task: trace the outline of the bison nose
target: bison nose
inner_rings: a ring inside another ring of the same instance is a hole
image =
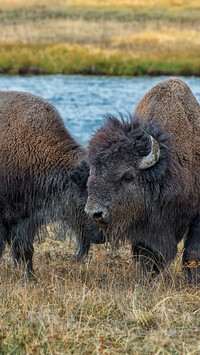
[[[86,206],[85,208],[85,212],[87,213],[89,218],[94,222],[101,227],[106,227],[110,220],[110,215],[107,209],[103,207],[95,208],[96,209],[92,208],[90,210],[90,208]]]
[[[96,212],[93,213],[93,220],[97,222],[99,221],[100,222],[108,223],[109,219],[109,215],[107,211],[103,210]]]

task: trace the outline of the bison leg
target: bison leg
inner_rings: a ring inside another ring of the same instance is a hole
[[[157,275],[164,266],[164,260],[159,254],[154,252],[149,248],[148,248],[141,244],[137,244],[132,246],[132,250],[134,261],[139,262],[139,277],[146,277],[148,276],[153,277]]]
[[[90,248],[91,243],[89,242],[85,242],[81,241],[79,244],[79,250],[77,255],[75,255],[75,259],[76,261],[80,261],[84,256],[87,256]]]
[[[10,231],[6,224],[2,222],[0,222],[0,256],[1,256],[5,248],[6,244],[6,242],[10,243]]]
[[[25,247],[23,244],[24,243],[19,242],[16,240],[14,240],[13,245],[13,255],[14,259],[17,264],[22,264],[26,271],[27,271],[27,275],[29,279],[33,277],[34,273],[33,267],[32,256],[33,258],[34,249],[33,245],[30,245]]]
[[[183,264],[186,270],[186,273],[188,278],[190,282],[194,282],[196,284],[200,284],[200,215],[198,214],[193,221],[189,228],[189,230],[186,239],[185,238],[183,257]]]
[[[143,243],[132,244],[132,251],[134,260],[139,263],[139,267],[140,273],[139,277],[154,277],[159,274],[162,269],[165,268],[168,263],[173,260],[176,254],[177,250],[177,245],[172,238],[165,239],[169,242],[165,243],[161,243],[161,241],[158,237],[158,242],[156,246],[154,242],[153,247],[147,246]],[[172,240],[170,244],[170,239]],[[165,249],[164,247],[165,244]]]
[[[29,220],[25,220],[14,227],[13,226],[12,232],[12,236],[13,242],[12,246],[13,250],[13,255],[14,259],[17,264],[22,264],[27,273],[27,275],[29,279],[33,277],[34,273],[32,260],[34,251],[33,243],[35,234],[35,230],[34,226],[32,226]]]

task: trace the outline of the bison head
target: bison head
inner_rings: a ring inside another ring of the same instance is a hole
[[[147,217],[154,207],[154,203],[163,194],[162,185],[168,174],[169,146],[170,137],[166,134],[165,129],[154,123],[143,122],[141,118],[135,117],[127,121],[109,117],[103,127],[98,130],[89,143],[88,152],[85,163],[85,176],[78,179],[87,179],[88,198],[85,210],[92,222],[102,229],[107,231],[111,235],[120,236],[128,231],[133,225],[144,223]]]

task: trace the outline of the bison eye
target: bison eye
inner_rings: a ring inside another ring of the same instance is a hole
[[[126,173],[122,175],[121,180],[121,181],[130,182],[134,180],[134,178],[132,174],[130,173]]]

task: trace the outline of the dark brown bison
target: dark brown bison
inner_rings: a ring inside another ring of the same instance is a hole
[[[88,189],[88,197],[85,209],[90,219],[106,233],[111,239],[118,239],[126,236],[131,240],[133,254],[144,260],[145,269],[153,268],[153,272],[159,272],[160,268],[172,260],[176,256],[178,242],[185,236],[185,248],[183,256],[183,264],[189,264],[192,260],[199,264],[200,258],[200,106],[187,85],[181,79],[171,78],[159,83],[148,92],[139,103],[131,120],[119,120],[110,116],[103,127],[98,130],[89,143],[87,157],[89,173],[87,185]]]
[[[55,221],[65,223],[77,234],[80,248],[78,258],[79,260],[88,250],[91,242],[100,243],[104,241],[102,232],[90,222],[84,211],[85,204],[87,197],[86,180],[81,182],[77,187],[70,178],[70,172],[85,155],[85,149],[74,140],[66,129],[58,112],[52,105],[41,98],[27,93],[1,91],[0,96],[0,255],[7,243],[12,244],[14,257],[17,262],[24,261],[27,266],[28,274],[33,273],[32,262],[34,237],[42,225]]]

